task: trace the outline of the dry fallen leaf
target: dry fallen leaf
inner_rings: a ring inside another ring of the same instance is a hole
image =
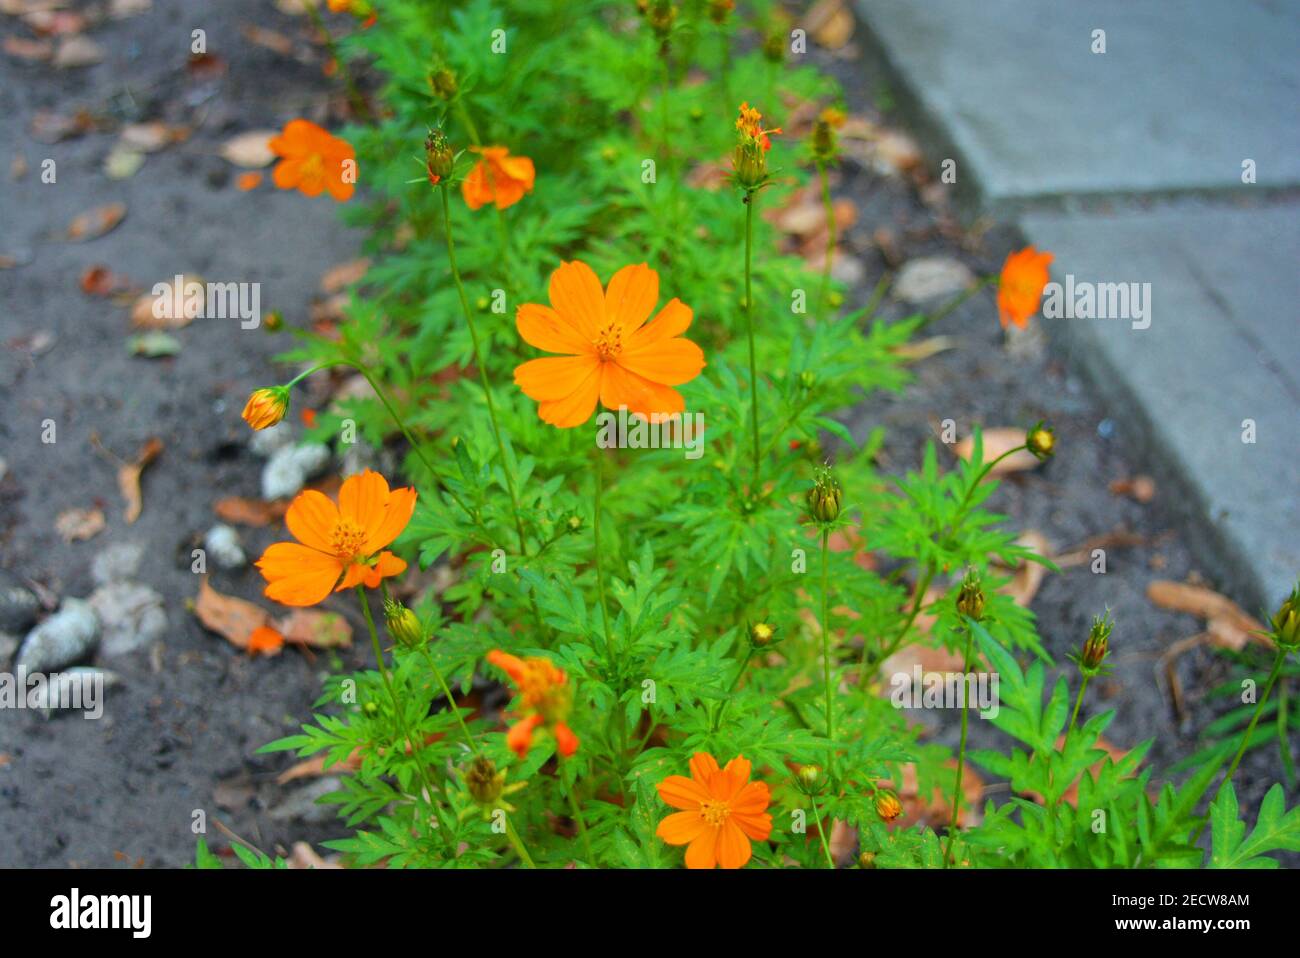
[[[934,336],[918,341],[913,341],[891,349],[890,353],[908,362],[916,362],[954,348],[958,342],[955,338],[947,336]]]
[[[320,281],[320,288],[326,295],[332,295],[341,291],[362,279],[370,266],[370,260],[366,258],[360,258],[336,265],[325,272]]]
[[[1008,427],[996,427],[983,429],[983,462],[987,464],[1015,448],[1025,444],[1025,430]],[[1021,449],[1004,459],[991,469],[989,475],[995,477],[1010,473],[1032,469],[1039,465],[1039,460],[1026,450]],[[953,450],[958,457],[965,461],[969,461],[974,447],[974,436],[968,436],[955,444]]]
[[[1036,594],[1047,571],[1046,567],[1037,562],[1023,560],[1014,571],[1012,580],[999,590],[1011,597],[1016,604],[1022,607],[1028,607]],[[1016,545],[1026,547],[1038,555],[1050,559],[1053,552],[1052,544],[1040,533],[1034,530],[1025,530],[1016,541]]]
[[[362,754],[358,748],[344,762],[332,764],[327,770],[325,766],[327,755],[319,755],[297,762],[279,775],[276,779],[276,784],[283,785],[299,779],[320,777],[326,774],[334,774],[346,771],[354,771],[361,766]]]
[[[287,510],[287,503],[240,497],[224,497],[214,504],[214,511],[218,517],[227,522],[254,527],[264,527],[283,518]]]
[[[203,278],[194,274],[183,274],[178,288],[173,277],[154,286],[165,286],[165,292],[156,297],[152,292],[141,295],[132,305],[130,319],[132,328],[147,330],[176,330],[188,325],[197,317],[187,314],[186,307],[187,291],[192,284],[200,288],[204,286]],[[162,312],[162,317],[156,314]]]
[[[269,49],[281,55],[288,56],[293,53],[293,42],[291,38],[279,32],[250,24],[244,24],[241,28],[242,35],[253,44]]]
[[[275,160],[275,154],[271,151],[269,143],[272,138],[279,135],[278,131],[270,130],[254,130],[237,135],[229,140],[221,147],[220,154],[231,163],[237,166],[252,169],[265,167]]]
[[[1206,634],[1211,644],[1240,651],[1250,641],[1268,643],[1268,639],[1259,633],[1264,632],[1264,626],[1228,598],[1205,587],[1166,580],[1155,580],[1148,585],[1147,596],[1152,603],[1163,608],[1194,615],[1207,621]]]
[[[140,516],[142,509],[142,498],[140,486],[140,480],[143,470],[156,459],[163,449],[163,442],[155,436],[146,441],[134,462],[125,464],[120,467],[117,474],[119,489],[127,504],[124,514],[125,521],[128,525],[134,523]]]
[[[847,44],[853,32],[855,24],[853,16],[845,4],[845,0],[819,0],[803,17],[806,27],[820,45],[831,50],[838,50]]]
[[[98,508],[83,509],[73,508],[62,512],[56,517],[55,528],[65,542],[82,541],[92,538],[106,528],[106,521],[102,510]]]
[[[302,608],[294,610],[275,623],[286,642],[304,645],[314,648],[338,648],[351,646],[352,628],[344,617],[336,613]]]
[[[130,150],[146,153],[156,152],[175,143],[184,141],[189,135],[189,129],[182,126],[172,126],[160,121],[145,122],[124,126],[119,136],[119,143]]]
[[[42,62],[50,60],[54,53],[54,44],[48,40],[34,40],[11,35],[6,35],[3,42],[3,49],[5,53],[16,58],[34,62]]]
[[[1109,491],[1116,495],[1126,495],[1138,502],[1145,504],[1151,502],[1154,498],[1156,490],[1155,482],[1150,476],[1139,475],[1131,478],[1114,480],[1109,485]]]
[[[343,865],[338,862],[324,859],[306,842],[298,841],[292,845],[290,854],[286,860],[286,867],[290,869],[342,869]]]
[[[65,235],[69,241],[88,241],[108,233],[122,221],[126,214],[127,208],[124,203],[116,202],[94,208],[75,217],[69,225]]]
[[[239,598],[219,593],[210,586],[206,576],[202,579],[199,593],[194,604],[194,613],[204,627],[222,636],[240,649],[246,649],[255,630],[270,625],[270,613],[259,605]]]

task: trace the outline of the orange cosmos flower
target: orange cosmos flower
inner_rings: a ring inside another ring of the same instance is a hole
[[[681,810],[660,821],[656,834],[670,845],[688,845],[684,861],[690,869],[710,869],[720,864],[723,869],[739,868],[748,862],[752,853],[750,841],[765,841],[771,832],[772,820],[766,810],[772,800],[767,785],[762,782],[750,782],[751,763],[739,755],[721,769],[712,755],[697,751],[689,762],[691,777],[676,775],[667,777],[657,787],[660,796],[668,805]]]
[[[245,422],[254,430],[262,430],[278,424],[284,417],[288,409],[290,398],[288,388],[283,386],[257,388],[251,393],[241,414]]]
[[[476,210],[489,203],[495,202],[498,209],[504,209],[518,202],[525,194],[534,190],[535,172],[533,161],[526,157],[510,157],[508,148],[500,146],[470,147],[475,152],[481,154],[482,158],[465,178],[462,184],[462,195],[471,209]]]
[[[603,291],[597,274],[582,261],[563,264],[550,275],[549,296],[552,305],[524,304],[517,310],[517,327],[522,339],[541,350],[565,355],[528,361],[515,368],[515,381],[527,396],[539,402],[539,418],[561,428],[580,426],[589,419],[598,401],[613,411],[623,406],[644,418],[683,412],[685,405],[682,396],[673,387],[694,379],[706,364],[697,344],[680,337],[692,321],[692,310],[674,297],[659,312],[653,321],[646,324],[659,298],[658,274],[644,263],[619,269]]]
[[[414,488],[389,489],[387,481],[376,472],[368,470],[345,480],[340,488],[338,505],[317,490],[305,490],[294,499],[286,512],[286,525],[298,541],[271,544],[256,564],[269,584],[263,593],[269,598],[290,606],[309,606],[320,602],[331,593],[362,584],[371,588],[378,587],[382,579],[400,574],[406,567],[405,561],[384,550],[403,530],[411,518],[417,497]]]
[[[1029,318],[1037,311],[1044,288],[1049,280],[1048,266],[1054,258],[1052,253],[1045,251],[1039,252],[1032,245],[1008,255],[1001,272],[997,297],[1001,325],[1004,329],[1013,321],[1017,327],[1024,328]]]
[[[534,733],[540,726],[549,730],[555,739],[558,752],[565,757],[571,757],[579,748],[579,740],[566,723],[571,703],[571,691],[567,683],[567,674],[548,659],[540,657],[522,658],[494,649],[486,656],[489,662],[506,672],[518,689],[517,707],[521,716],[507,733],[507,744],[522,760],[531,746]]]
[[[345,201],[353,195],[355,185],[351,177],[345,178],[345,173],[354,169],[355,152],[350,144],[307,120],[297,119],[289,121],[279,136],[273,137],[269,142],[270,150],[282,158],[273,171],[273,181],[279,189],[296,189],[308,196],[315,197],[327,190],[336,201]]]
[[[778,135],[783,132],[781,128],[766,130],[761,127],[762,117],[761,112],[755,108],[751,108],[746,101],[739,106],[740,115],[735,124],[736,128],[741,134],[743,139],[751,139],[757,141],[765,153],[771,149],[770,135]]]

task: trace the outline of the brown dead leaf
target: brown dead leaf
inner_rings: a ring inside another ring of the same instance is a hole
[[[1249,642],[1269,643],[1267,637],[1258,633],[1264,633],[1264,626],[1228,598],[1206,587],[1156,579],[1148,585],[1147,596],[1152,603],[1162,608],[1194,615],[1207,621],[1206,632],[1212,644],[1239,651]]]
[[[327,770],[325,766],[326,756],[322,754],[297,762],[279,775],[276,779],[276,784],[283,785],[299,779],[320,777],[326,774],[331,775],[342,772],[350,772],[360,768],[362,759],[361,751],[357,749],[344,762],[332,764]]]
[[[223,76],[227,70],[227,62],[217,54],[209,52],[189,55],[185,66],[191,78],[199,82],[208,82],[216,80]]]
[[[82,292],[89,296],[106,297],[130,288],[131,284],[127,277],[112,272],[109,267],[102,264],[94,264],[84,270],[79,280],[79,286]]]
[[[189,137],[190,131],[187,127],[170,125],[160,121],[145,122],[124,126],[119,136],[119,143],[130,150],[143,153],[156,152],[176,143],[182,142]]]
[[[132,328],[152,331],[157,330],[169,331],[182,328],[190,324],[196,316],[187,315],[186,304],[187,292],[192,285],[202,289],[205,282],[202,277],[194,274],[183,274],[178,288],[174,277],[155,285],[165,287],[165,291],[159,296],[153,295],[152,291],[137,298],[131,307],[130,320]],[[162,317],[156,314],[156,310],[163,313]]]
[[[829,50],[838,50],[847,44],[853,33],[855,25],[853,16],[843,0],[818,0],[803,18],[806,27],[820,45]]]
[[[352,638],[352,628],[345,618],[337,613],[313,609],[299,608],[274,623],[286,642],[322,649],[350,647]]]
[[[283,518],[287,510],[287,503],[240,497],[226,497],[217,501],[213,507],[216,515],[224,521],[240,525],[256,527],[264,527]]]
[[[1036,594],[1047,571],[1046,567],[1037,562],[1023,561],[1014,570],[1012,580],[999,590],[1003,593],[1010,596],[1016,604],[1022,607],[1028,607]],[[1034,530],[1027,530],[1016,540],[1016,544],[1028,548],[1036,554],[1045,558],[1051,558],[1053,551],[1051,543],[1040,533]]]
[[[5,53],[16,58],[32,62],[44,62],[50,60],[54,54],[54,45],[52,41],[23,38],[13,35],[6,35],[3,42],[3,49]]]
[[[323,293],[331,296],[343,290],[362,279],[368,270],[370,263],[369,258],[361,258],[338,264],[326,271],[320,281],[320,287]]]
[[[263,47],[284,56],[289,56],[293,54],[294,45],[291,38],[279,32],[251,24],[244,24],[241,28],[242,35],[253,44]]]
[[[140,480],[143,470],[156,459],[163,449],[163,443],[158,437],[152,437],[145,442],[134,462],[124,464],[118,468],[117,478],[119,489],[127,504],[124,513],[125,522],[129,525],[138,519],[142,510],[142,498],[140,486]]]
[[[910,342],[890,350],[891,354],[899,357],[908,362],[917,362],[954,348],[958,342],[955,338],[947,336],[934,336],[918,341]]]
[[[286,867],[290,869],[342,869],[343,865],[336,861],[328,860],[322,857],[305,841],[298,841],[292,845],[290,854],[286,860]]]
[[[220,153],[227,161],[239,167],[253,169],[265,167],[275,160],[275,155],[271,150],[269,144],[271,138],[278,136],[280,132],[273,130],[253,130],[238,135],[226,141],[220,149]]]
[[[983,429],[983,460],[986,464],[1015,448],[1024,445],[1026,435],[1024,430],[1010,427],[997,427]],[[1022,449],[1008,456],[991,469],[989,476],[995,477],[1010,473],[1032,469],[1039,465],[1039,460],[1026,450]],[[968,436],[955,444],[953,451],[962,460],[969,461],[974,447],[974,436]]]
[[[125,203],[116,202],[94,208],[75,217],[69,225],[65,235],[67,240],[76,242],[92,240],[113,230],[125,217],[127,210]]]
[[[38,110],[33,116],[30,127],[32,137],[42,143],[51,144],[67,139],[83,135],[97,127],[100,123],[93,114],[83,108],[70,115],[59,114],[49,110]]]
[[[256,629],[267,626],[270,621],[270,613],[259,605],[239,598],[219,593],[210,586],[206,576],[202,579],[199,593],[194,604],[194,613],[204,627],[222,636],[238,648],[247,649],[250,638]]]
[[[902,765],[902,785],[895,787],[905,813],[891,825],[895,828],[909,827],[919,822],[935,827],[949,825],[952,816],[951,799],[952,779],[944,785],[934,783],[928,795],[921,795],[914,762]],[[978,825],[982,818],[984,783],[967,761],[963,769],[962,786],[963,801],[957,824],[967,827]],[[955,773],[956,759],[949,759],[944,765]],[[881,787],[890,787],[892,783],[884,782]]]
[[[63,511],[55,519],[55,529],[66,542],[81,541],[88,540],[103,531],[107,527],[103,511],[96,507],[86,509],[74,508]]]
[[[1109,485],[1109,490],[1112,494],[1127,496],[1140,503],[1146,504],[1153,500],[1156,492],[1156,484],[1150,476],[1144,475],[1139,475],[1131,478],[1114,480]]]

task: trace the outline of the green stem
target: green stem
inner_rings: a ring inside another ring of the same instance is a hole
[[[514,514],[521,556],[527,556],[526,540],[513,472],[499,426],[495,405],[489,383],[477,329],[456,261],[448,195],[444,185],[440,190],[441,194],[449,264],[471,336],[475,360],[485,398],[491,425],[501,458],[503,471]]]
[[[963,683],[961,728],[959,752],[952,804],[952,814],[948,832],[948,841],[945,849],[944,868],[950,867],[953,847],[955,843],[959,812],[962,795],[961,789],[968,732],[969,698],[969,684],[968,679],[974,630],[969,623],[963,622],[967,633],[967,639],[963,659]]]
[[[753,214],[757,199],[757,191],[747,191],[744,202],[746,209],[745,242],[745,301],[749,354],[751,397],[751,422],[753,441],[753,467],[754,477],[751,495],[758,497],[760,489],[760,447],[758,417],[758,397],[756,353],[753,320],[752,271],[752,248]]]
[[[1240,745],[1222,782],[1217,789],[1212,803],[1217,802],[1224,790],[1231,781],[1249,745],[1250,739],[1279,676],[1287,654],[1286,650],[1279,647],[1274,663],[1267,680],[1263,694],[1256,706],[1253,716],[1244,734]],[[1191,840],[1192,844],[1196,843],[1209,820],[1208,814],[1202,821]]]
[[[826,828],[823,826],[821,814],[815,797],[810,795],[809,797],[813,806],[814,814],[816,818],[818,831],[828,868],[834,870],[836,867],[834,859],[830,849],[826,833]]]
[[[362,95],[346,62],[339,54],[335,43],[317,7],[316,0],[307,0],[302,4],[314,26],[324,39],[327,52],[339,71],[344,81],[346,91],[354,111],[361,120],[368,120],[372,117],[368,104]]]
[[[375,624],[364,586],[358,584],[356,591],[367,625],[381,678],[387,690],[393,705],[396,719],[404,739],[409,742],[425,792],[425,801],[431,802],[434,791],[421,756],[423,743],[415,740],[412,736],[406,723],[404,709],[390,678]]]
[[[516,831],[507,814],[506,817],[506,833],[509,841],[520,859],[525,866],[530,869],[535,869],[536,866],[534,862]]]
[[[581,810],[572,788],[569,789],[568,798],[571,812],[579,830],[588,864],[594,866],[595,862],[589,835]]]
[[[1067,733],[1068,734],[1074,730],[1081,705],[1091,676],[1085,673],[1082,678],[1082,682],[1078,693]]]
[[[822,638],[824,665],[825,704],[827,734],[830,744],[828,765],[833,777],[836,760],[833,702],[833,679],[831,641],[831,624],[829,616],[829,603],[828,546],[829,530],[823,526],[821,537]]]
[[[826,163],[817,163],[828,232],[824,266],[818,305],[819,316],[825,316],[826,302],[831,276],[833,257],[836,246],[836,224],[830,190]]]
[[[997,276],[984,276],[966,288],[960,293],[933,313],[927,315],[918,330],[936,322],[942,319],[984,288],[997,280]]]
[[[457,720],[466,741],[472,753],[476,756],[481,754],[476,741],[462,715],[449,686],[433,659],[426,644],[421,650],[428,665],[444,694],[450,709]]]

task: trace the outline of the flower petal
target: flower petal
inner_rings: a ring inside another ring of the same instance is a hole
[[[750,842],[738,824],[729,817],[718,830],[717,855],[722,869],[738,869],[750,860],[752,853]]]
[[[553,401],[543,401],[539,403],[538,414],[542,420],[560,428],[569,428],[579,426],[587,422],[595,408],[599,396],[603,369],[610,368],[608,364],[597,364],[585,378],[578,383],[567,397]]]
[[[630,333],[641,327],[650,316],[659,297],[659,275],[645,263],[622,267],[611,279],[605,294],[605,313],[607,320],[620,323],[625,333]]]
[[[514,375],[515,382],[527,396],[537,401],[550,402],[566,399],[590,376],[598,370],[600,362],[593,354],[577,356],[546,357],[528,361],[516,367]]]
[[[708,827],[689,845],[685,857],[685,863],[688,869],[713,869],[717,863],[716,851],[720,829],[713,827]]]
[[[385,550],[380,555],[373,566],[362,566],[366,571],[363,581],[368,588],[378,588],[383,578],[399,575],[408,567],[406,561]]]
[[[495,648],[487,654],[487,661],[501,669],[518,685],[522,682],[526,669],[525,663],[518,657]]]
[[[288,508],[285,518],[288,529],[299,542],[321,552],[333,554],[332,532],[339,519],[339,511],[333,501],[317,490],[305,490],[297,495]]]
[[[348,477],[342,484],[339,494],[339,510],[342,518],[353,522],[362,529],[368,532],[378,529],[384,518],[386,504],[390,495],[387,481],[377,472],[367,469],[361,474]]]
[[[552,306],[590,342],[595,342],[605,324],[605,312],[604,291],[596,274],[586,263],[578,261],[563,264],[552,273],[549,284],[549,296]]]
[[[393,542],[408,524],[413,514],[417,498],[416,489],[409,487],[392,490],[389,494],[382,517],[378,524],[369,530],[363,548],[364,554],[371,555]]]
[[[699,813],[691,811],[682,811],[671,814],[661,821],[656,830],[656,835],[670,845],[680,846],[692,843],[710,826]]]
[[[636,330],[626,344],[626,351],[635,351],[654,343],[680,335],[691,325],[693,314],[691,308],[674,297],[662,308],[653,321]]]
[[[690,760],[689,767],[693,779],[707,789],[714,776],[719,773],[720,769],[716,760],[709,752],[695,752]]]
[[[772,818],[770,814],[764,813],[760,815],[745,815],[733,811],[728,820],[735,821],[739,828],[751,839],[755,841],[765,841],[770,835],[772,827]]]
[[[652,382],[623,367],[620,363],[604,363],[600,393],[601,402],[607,409],[616,410],[625,405],[631,411],[651,420],[657,415],[661,417],[684,411],[685,407],[684,399],[677,391],[668,386]]]
[[[728,803],[733,813],[753,816],[760,815],[767,808],[771,800],[770,792],[765,782],[750,782],[745,784],[730,798]]]
[[[617,361],[619,365],[652,382],[670,386],[680,385],[694,379],[706,365],[703,353],[698,344],[683,338],[672,338],[631,350],[626,350],[618,356]]]
[[[329,595],[343,570],[341,560],[297,543],[282,542],[271,545],[256,564],[268,583],[264,595],[287,606],[308,606],[317,604]]]
[[[563,354],[579,355],[593,352],[592,345],[580,335],[575,327],[551,307],[539,304],[528,303],[518,307],[516,315],[516,325],[521,338],[530,345],[547,352]]]
[[[660,797],[665,803],[677,809],[688,810],[698,809],[701,803],[712,798],[703,783],[698,780],[679,775],[671,775],[658,783],[656,787]]]

